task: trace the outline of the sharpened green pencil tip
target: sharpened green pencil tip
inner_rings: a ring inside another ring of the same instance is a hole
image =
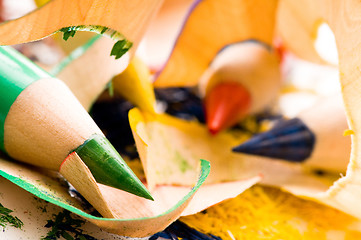
[[[97,182],[126,191],[130,193],[150,200],[154,200],[150,193],[129,167],[126,164],[119,154],[105,137],[101,135],[95,134],[76,149],[75,150],[80,157],[90,170]]]

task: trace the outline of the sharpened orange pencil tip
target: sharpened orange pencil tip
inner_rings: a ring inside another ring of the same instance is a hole
[[[250,107],[251,103],[251,98],[250,94],[246,88],[242,85],[236,82],[222,82],[217,85],[213,88],[207,93],[204,101],[205,109],[206,116],[207,126],[211,134],[217,134],[218,132],[223,130],[234,125],[246,115]]]

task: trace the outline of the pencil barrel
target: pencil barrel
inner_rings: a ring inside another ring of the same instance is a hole
[[[0,49],[0,106],[0,149],[6,152],[4,145],[4,132],[5,120],[12,105],[15,101],[21,92],[27,87],[34,82],[42,78],[49,78],[50,75],[14,49],[10,47],[2,46]]]

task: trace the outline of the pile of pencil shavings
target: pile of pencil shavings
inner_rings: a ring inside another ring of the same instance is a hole
[[[87,99],[86,109],[100,128],[155,198],[153,203],[92,181],[76,189],[103,215],[89,213],[78,200],[68,195],[68,187],[59,183],[57,174],[29,167],[5,157],[0,159],[1,175],[37,196],[72,212],[110,232],[133,237],[142,237],[152,235],[151,239],[230,239],[281,238],[325,239],[336,236],[352,239],[360,237],[358,202],[359,190],[358,182],[357,143],[346,177],[338,178],[345,173],[350,154],[343,146],[351,146],[333,135],[334,114],[347,129],[346,117],[331,111],[320,112],[318,107],[323,106],[315,101],[317,94],[308,95],[304,92],[315,92],[311,85],[305,91],[294,85],[293,78],[282,82],[283,64],[288,61],[286,48],[279,51],[273,44],[277,18],[289,16],[288,26],[280,29],[287,44],[297,50],[296,42],[286,37],[296,29],[308,36],[307,29],[297,26],[299,14],[286,14],[295,10],[290,1],[229,1],[206,0],[202,1],[184,1],[184,6],[176,11],[183,11],[185,18],[171,29],[180,29],[166,45],[161,41],[152,41],[163,47],[170,45],[171,53],[162,67],[155,66],[152,84],[139,77],[148,78],[135,64],[134,52],[127,52],[133,43],[123,36],[121,30],[96,25],[62,26],[63,39],[76,36],[79,29],[110,35],[116,43],[94,38],[74,52],[53,72],[61,79],[64,69],[88,56],[104,57],[104,65],[113,66],[114,58],[100,54],[106,48],[120,60],[123,73],[107,67],[95,72],[107,82],[113,77],[113,83],[93,105],[103,88]],[[345,29],[332,25],[337,31],[339,42],[346,50],[341,56],[343,70],[341,78],[347,102],[347,111],[353,113],[358,109],[354,87],[357,82],[349,69],[358,69],[357,60],[349,61],[355,54],[349,48],[358,38],[347,38],[341,33]],[[309,10],[310,21],[322,15],[332,24],[344,21],[339,15],[333,16],[336,11],[322,12],[339,6],[335,1],[312,12],[313,2],[305,1],[303,6]],[[175,9],[169,0],[165,2],[158,14],[151,12],[162,5],[155,0],[146,2],[154,8],[143,12],[145,20],[154,15],[156,24],[150,26],[153,31],[163,16]],[[315,105],[302,106],[292,116],[282,105],[288,93],[300,98],[289,105],[296,108],[311,98]],[[225,98],[227,115],[218,126],[215,110]],[[95,61],[90,60],[81,69],[98,67]],[[353,13],[352,3],[342,5],[343,11]],[[36,35],[30,30],[29,38],[52,33],[49,29]],[[134,26],[128,33],[135,38],[138,29]],[[345,136],[357,134],[356,128],[345,132]],[[119,22],[127,20],[125,14],[120,14]],[[140,43],[141,36],[134,40],[134,47]],[[350,122],[357,125],[357,113]],[[54,0],[45,7],[61,2]],[[313,123],[321,123],[314,130]],[[305,53],[314,53],[307,47]],[[146,40],[156,36],[148,34]],[[138,23],[143,23],[142,18],[137,18]],[[141,1],[135,1],[141,9]],[[243,24],[231,24],[236,20]],[[124,96],[116,92],[122,89]],[[116,6],[117,1],[108,1]],[[332,154],[335,149],[340,155]],[[314,157],[315,152],[323,154]],[[82,3],[74,0],[71,4]],[[333,95],[329,98],[338,101]],[[161,49],[150,47],[154,51]],[[316,114],[310,114],[316,108]],[[82,166],[85,173],[88,169]],[[47,8],[38,10],[45,12]]]
[[[163,238],[168,239],[180,238],[185,239],[213,240],[226,239],[256,239],[261,236],[272,239],[279,238],[325,239],[334,234],[345,234],[347,240],[359,237],[361,233],[351,226],[358,221],[352,217],[339,211],[311,201],[301,199],[275,188],[256,185],[235,198],[223,202],[199,213],[181,218],[170,226],[164,231],[154,235],[151,239]],[[127,138],[127,143],[124,142],[124,138],[119,136],[127,136],[127,134],[113,134],[113,132],[127,131],[131,134],[130,127],[125,129],[126,124],[119,125],[115,123],[127,122],[130,103],[120,97],[116,97],[110,101],[97,101],[93,107],[92,116],[102,128],[114,145],[119,147],[118,151],[129,157],[128,163],[137,172],[139,177],[144,177],[136,149],[132,148],[134,141],[132,137]],[[170,88],[168,89],[156,89],[157,100],[164,102],[167,106],[165,111],[175,116],[191,121],[204,122],[202,107],[200,99],[188,88]],[[258,115],[250,117],[234,126],[232,130],[238,136],[242,135],[245,140],[253,135],[267,130],[272,126],[271,122],[280,121],[280,115],[275,112],[271,114],[270,110]],[[334,176],[321,172],[315,172],[314,175],[322,175],[326,178]]]

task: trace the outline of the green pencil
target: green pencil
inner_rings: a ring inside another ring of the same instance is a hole
[[[51,76],[15,50],[9,47],[0,47],[0,149],[16,160],[42,167],[59,171],[61,165],[70,153],[75,151],[89,168],[97,182],[123,190],[148,199],[153,199],[145,187],[126,164],[85,110],[63,82]]]

